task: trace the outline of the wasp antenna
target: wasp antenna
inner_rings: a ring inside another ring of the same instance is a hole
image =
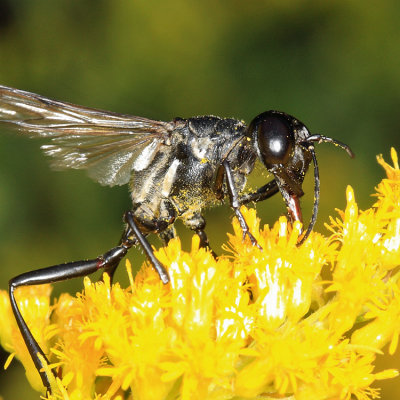
[[[301,239],[297,244],[298,247],[306,240],[312,231],[316,222],[318,213],[319,205],[320,191],[320,187],[319,170],[316,156],[315,151],[313,144],[308,144],[307,148],[310,152],[312,156],[314,167],[314,200],[313,211],[311,219],[307,230],[304,235]]]
[[[316,142],[319,144],[323,142],[331,143],[341,148],[346,151],[348,155],[352,158],[355,156],[353,152],[349,146],[343,143],[332,138],[317,134],[315,134],[308,137],[307,138],[304,142],[306,144],[312,142]]]

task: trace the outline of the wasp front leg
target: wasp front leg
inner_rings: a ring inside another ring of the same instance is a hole
[[[230,204],[234,211],[236,216],[238,219],[242,229],[243,233],[243,239],[247,235],[251,241],[251,243],[261,249],[261,246],[257,242],[255,238],[251,233],[243,215],[240,210],[241,203],[240,202],[238,193],[235,185],[232,171],[229,163],[225,160],[222,164],[225,172],[226,180],[230,202]],[[221,177],[220,168],[217,172],[217,179]],[[220,185],[217,181],[215,187],[217,190]],[[216,192],[220,193],[221,191]]]
[[[276,180],[274,179],[254,192],[243,195],[238,202],[242,205],[247,204],[251,202],[257,202],[265,200],[271,197],[280,191],[279,190]]]

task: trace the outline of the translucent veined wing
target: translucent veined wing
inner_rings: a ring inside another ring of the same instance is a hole
[[[87,169],[89,176],[103,185],[122,185],[128,183],[135,160],[142,152],[146,146],[153,152],[167,139],[172,127],[169,123],[151,120],[145,118],[120,114],[74,105],[69,103],[52,100],[39,95],[11,88],[0,86],[0,122],[31,137],[40,137],[49,138],[51,143],[41,146],[46,155],[53,157],[52,166],[57,169],[73,168],[78,169]]]

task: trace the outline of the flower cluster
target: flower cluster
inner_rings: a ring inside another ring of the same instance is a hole
[[[302,229],[298,222],[291,226],[283,216],[273,227],[260,227],[254,209],[241,209],[262,250],[243,239],[239,223],[234,219],[233,232],[224,248],[226,254],[215,259],[209,251],[199,247],[198,237],[194,235],[190,252],[183,251],[178,238],[154,253],[167,268],[171,279],[165,286],[147,262],[134,279],[127,261],[130,286],[124,290],[118,283],[111,285],[106,274],[102,282],[92,283],[89,278],[84,278],[84,290],[75,297],[65,293],[50,307],[50,286],[20,288],[17,293],[19,307],[36,338],[58,372],[50,399],[79,399],[189,400],[266,399],[287,398],[299,400],[320,399],[371,399],[379,397],[379,391],[370,386],[374,381],[398,376],[396,370],[373,371],[375,356],[388,344],[388,353],[394,354],[400,333],[400,173],[396,152],[392,149],[393,168],[378,157],[388,176],[376,187],[377,202],[367,211],[358,210],[353,189],[347,187],[347,208],[327,225],[332,233],[328,238],[314,231],[303,245],[296,246]],[[40,378],[32,363],[13,318],[6,292],[1,294],[0,340],[3,347],[24,364],[29,381],[37,390],[43,390]]]

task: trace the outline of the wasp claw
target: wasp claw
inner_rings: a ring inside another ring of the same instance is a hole
[[[261,251],[262,249],[262,247],[258,244],[257,240],[250,231],[248,226],[242,214],[239,209],[236,209],[235,212],[241,226],[243,235],[243,242],[245,239],[247,234],[253,246],[257,246]]]
[[[263,250],[261,246],[258,243],[256,238],[251,234],[249,230],[245,231],[243,231],[243,240],[245,239],[246,235],[248,236],[253,246],[254,246],[258,247],[261,251]]]

